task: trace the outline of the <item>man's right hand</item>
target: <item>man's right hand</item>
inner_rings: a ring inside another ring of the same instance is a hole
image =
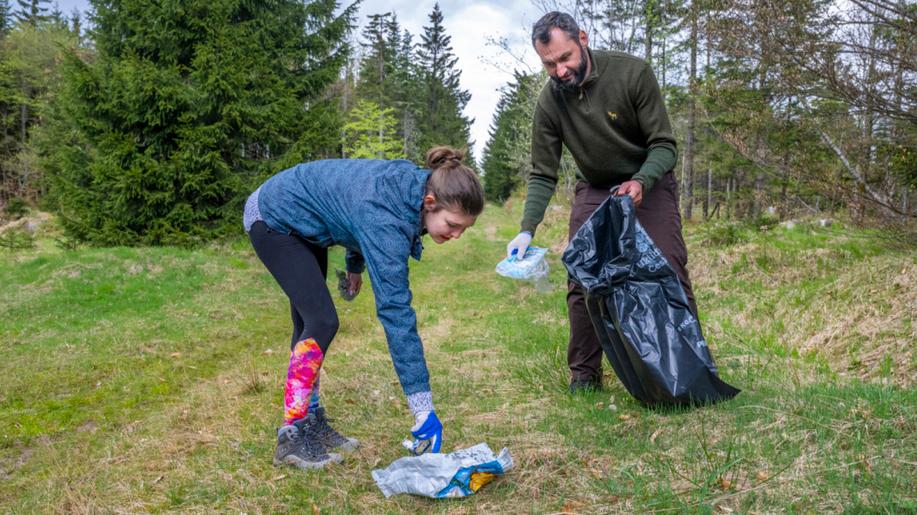
[[[507,257],[510,258],[514,255],[514,250],[517,259],[522,259],[532,240],[532,234],[527,231],[522,231],[512,240],[507,244]]]
[[[640,181],[631,180],[622,183],[615,193],[617,195],[629,195],[632,199],[635,207],[639,207],[642,202],[643,196],[643,185]]]

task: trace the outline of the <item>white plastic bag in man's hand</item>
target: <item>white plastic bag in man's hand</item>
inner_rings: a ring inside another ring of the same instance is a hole
[[[546,257],[547,248],[529,247],[521,259],[514,255],[504,259],[496,267],[496,272],[503,276],[515,279],[534,281],[536,288],[540,292],[547,292],[551,290],[551,286],[548,279],[549,269]]]

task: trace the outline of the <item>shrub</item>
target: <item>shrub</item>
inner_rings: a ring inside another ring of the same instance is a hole
[[[28,214],[29,209],[28,205],[24,199],[17,197],[13,197],[4,208],[4,214],[13,219],[18,219]]]
[[[711,223],[705,226],[703,230],[703,240],[705,244],[716,246],[731,246],[743,240],[744,226],[741,222],[723,222],[721,223]]]

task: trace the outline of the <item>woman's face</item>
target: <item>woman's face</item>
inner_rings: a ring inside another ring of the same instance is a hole
[[[440,244],[453,239],[458,239],[467,228],[472,226],[476,222],[476,217],[462,212],[459,210],[452,210],[445,208],[438,208],[434,196],[427,194],[424,199],[424,212],[423,216],[424,226],[435,243]]]

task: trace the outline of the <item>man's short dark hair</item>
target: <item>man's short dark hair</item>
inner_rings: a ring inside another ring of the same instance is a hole
[[[546,44],[550,42],[550,31],[555,28],[559,28],[570,36],[571,39],[577,40],[580,32],[580,28],[572,16],[568,14],[556,11],[552,11],[544,15],[533,25],[532,34],[532,44],[535,45],[536,41]]]

